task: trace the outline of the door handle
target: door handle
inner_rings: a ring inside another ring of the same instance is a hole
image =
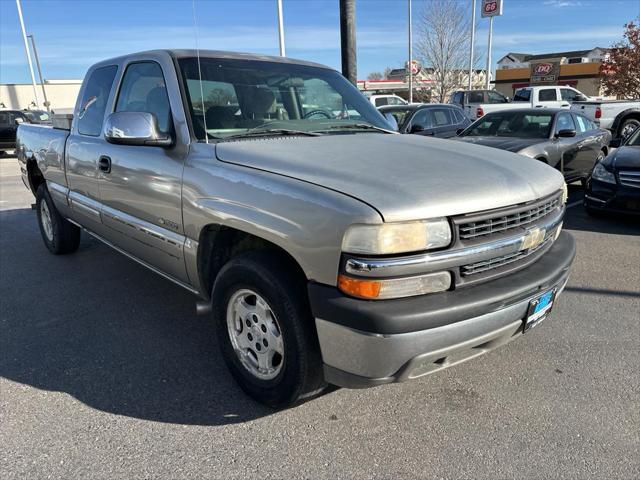
[[[105,173],[110,173],[111,171],[111,161],[110,157],[106,156],[101,156],[98,162],[99,170]]]

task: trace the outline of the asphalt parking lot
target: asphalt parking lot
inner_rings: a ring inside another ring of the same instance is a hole
[[[30,193],[22,186],[15,158],[3,157],[0,166],[0,478],[367,478],[524,478],[627,479],[640,478],[640,224],[617,218],[589,218],[580,204],[582,189],[572,186],[565,226],[577,239],[578,253],[569,284],[550,318],[523,338],[480,358],[413,382],[364,390],[337,389],[291,410],[273,411],[248,399],[232,381],[219,355],[210,319],[196,316],[193,296],[85,235],[80,250],[74,255],[53,257],[41,242]]]

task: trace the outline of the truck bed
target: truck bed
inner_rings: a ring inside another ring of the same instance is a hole
[[[18,128],[16,149],[18,161],[21,169],[23,180],[31,189],[28,178],[28,163],[35,161],[46,178],[61,185],[66,185],[66,180],[64,172],[65,145],[70,132],[66,130],[43,125],[21,124]]]

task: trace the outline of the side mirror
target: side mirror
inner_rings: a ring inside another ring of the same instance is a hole
[[[24,123],[24,119],[20,117],[16,117],[18,118],[15,118],[15,123],[16,125],[20,125],[20,124]]]
[[[576,130],[572,129],[563,129],[559,131],[554,135],[558,138],[564,138],[575,137],[576,135]]]
[[[421,132],[425,130],[424,126],[423,126],[419,124],[415,124],[411,126],[409,133],[412,134]]]
[[[396,118],[389,112],[383,114],[387,122],[394,131],[398,131],[399,126],[398,125]]]
[[[611,140],[609,146],[612,148],[619,148],[621,145],[623,140],[624,139],[619,137]]]
[[[104,129],[106,141],[110,143],[127,145],[168,147],[172,145],[173,141],[171,135],[160,132],[158,126],[155,114],[144,112],[117,112],[109,115],[106,120]]]
[[[512,100],[512,98],[508,96],[506,96],[505,99],[506,99],[506,103],[510,103]]]

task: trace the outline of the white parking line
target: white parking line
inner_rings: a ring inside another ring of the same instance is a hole
[[[567,204],[566,209],[571,208],[575,206],[580,205],[583,203],[583,200],[580,200]]]

